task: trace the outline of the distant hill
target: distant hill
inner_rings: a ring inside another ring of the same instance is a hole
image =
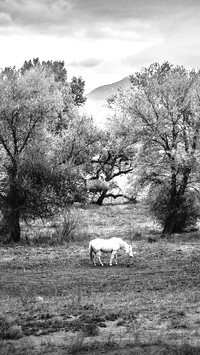
[[[129,77],[126,77],[121,80],[117,82],[99,87],[91,91],[90,93],[86,95],[87,99],[87,100],[84,106],[84,109],[86,113],[93,116],[95,121],[97,125],[101,127],[105,126],[106,117],[107,117],[109,113],[109,109],[106,107],[107,101],[108,98],[116,94],[119,88],[120,89],[126,89],[130,84]]]
[[[119,88],[124,89],[128,87],[130,83],[129,78],[130,77],[126,77],[121,80],[117,82],[99,87],[90,92],[87,96],[87,99],[90,100],[105,100],[110,96],[114,95],[118,90]]]

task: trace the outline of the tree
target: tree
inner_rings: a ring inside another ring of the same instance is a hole
[[[87,98],[83,96],[85,88],[85,81],[83,81],[82,77],[75,78],[77,77],[73,76],[71,80],[70,85],[71,92],[73,96],[74,100],[76,106],[81,106],[85,103],[86,99]]]
[[[64,107],[62,93],[58,82],[56,82],[54,76],[38,68],[26,70],[23,74],[16,70],[8,71],[3,71],[0,75],[0,149],[1,153],[0,182],[0,208],[3,214],[3,218],[8,230],[10,236],[10,240],[17,242],[20,240],[20,218],[25,219],[39,217],[47,217],[53,214],[56,208],[67,203],[72,203],[79,187],[81,183],[75,167],[69,162],[63,165],[55,159],[55,147],[58,137],[52,134],[49,129],[49,125],[57,120],[59,111],[61,113]]]
[[[122,95],[119,101],[117,102],[121,109],[120,113],[124,119],[123,126],[130,128],[133,139],[140,142],[140,159],[138,162],[138,170],[140,171],[141,183],[150,185],[151,199],[152,205],[155,212],[162,209],[165,212],[159,217],[163,225],[163,229],[162,236],[165,237],[178,230],[182,230],[188,223],[187,217],[189,209],[189,202],[193,201],[194,208],[192,213],[196,213],[195,199],[191,197],[193,192],[198,186],[198,176],[199,158],[198,154],[199,150],[200,110],[200,100],[199,96],[200,80],[199,72],[191,71],[187,71],[181,66],[174,67],[167,62],[161,65],[155,63],[130,77],[132,88]]]
[[[113,197],[114,198],[122,197],[129,198],[119,191],[119,188],[115,180],[117,177],[128,174],[132,172],[133,166],[133,159],[136,155],[137,149],[133,143],[126,137],[120,132],[116,128],[114,129],[111,124],[110,130],[103,134],[101,140],[101,145],[99,149],[100,154],[95,155],[91,160],[92,166],[90,178],[87,182],[87,187],[89,191],[99,195],[95,204],[102,205],[105,198]],[[117,189],[118,192],[112,192]]]

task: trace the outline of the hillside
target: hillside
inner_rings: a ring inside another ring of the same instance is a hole
[[[129,86],[130,82],[129,81],[129,77],[126,77],[121,80],[117,82],[102,86],[99,87],[93,90],[88,94],[86,95],[87,99],[84,109],[86,113],[93,116],[95,121],[98,126],[103,127],[105,126],[106,117],[109,115],[109,110],[107,107],[107,98],[108,98],[117,93],[118,89],[125,89]]]
[[[128,77],[126,77],[121,80],[117,82],[106,85],[101,86],[91,91],[87,96],[88,101],[93,100],[99,100],[103,101],[107,99],[110,96],[114,95],[117,91],[120,88],[124,89],[127,88],[130,83]]]

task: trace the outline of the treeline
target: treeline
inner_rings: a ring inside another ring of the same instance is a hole
[[[84,105],[84,80],[74,77],[68,82],[66,69],[63,61],[41,61],[37,58],[25,62],[21,68],[6,68],[0,72],[0,186],[1,233],[8,235],[8,240],[18,242],[20,238],[20,221],[38,218],[48,218],[67,206],[72,205],[75,201],[82,202],[87,200],[89,191],[95,196],[95,202],[101,205],[105,198],[123,196],[135,201],[139,190],[148,187],[148,201],[151,211],[163,226],[163,238],[186,228],[194,227],[199,215],[199,141],[200,119],[200,74],[198,70],[188,71],[180,66],[174,66],[167,62],[161,64],[155,63],[130,76],[130,87],[124,91],[119,90],[117,94],[108,100],[108,104],[112,111],[105,130],[99,130],[94,124],[92,118],[79,112],[79,107]],[[114,178],[128,173],[129,183],[126,195],[120,191]]]

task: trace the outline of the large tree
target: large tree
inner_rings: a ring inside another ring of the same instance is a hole
[[[141,183],[145,183],[150,185],[151,205],[163,224],[163,228],[162,237],[167,236],[174,232],[179,231],[185,227],[188,222],[189,205],[192,201],[195,210],[194,189],[198,188],[199,147],[200,115],[200,98],[199,94],[200,84],[200,77],[198,72],[185,70],[184,68],[179,66],[175,67],[166,62],[161,65],[155,63],[130,77],[132,87],[126,92],[120,95],[114,102],[119,108],[118,112],[121,117],[122,126],[129,129],[134,140],[140,141],[140,158],[137,162],[137,170],[141,177]],[[158,210],[164,212],[159,214]]]
[[[59,114],[64,109],[64,105],[62,91],[58,82],[56,82],[55,77],[42,68],[38,67],[37,68],[26,70],[23,74],[15,69],[5,70],[0,74],[0,147],[1,155],[0,178],[0,206],[3,217],[4,224],[9,232],[10,240],[17,242],[20,240],[20,218],[48,217],[55,212],[56,206],[61,206],[67,203],[72,203],[74,199],[74,195],[78,195],[78,185],[79,176],[73,164],[68,161],[63,164],[62,159],[58,162],[57,158],[56,145],[61,143],[61,137],[51,132],[54,130],[48,129],[58,120]]]

